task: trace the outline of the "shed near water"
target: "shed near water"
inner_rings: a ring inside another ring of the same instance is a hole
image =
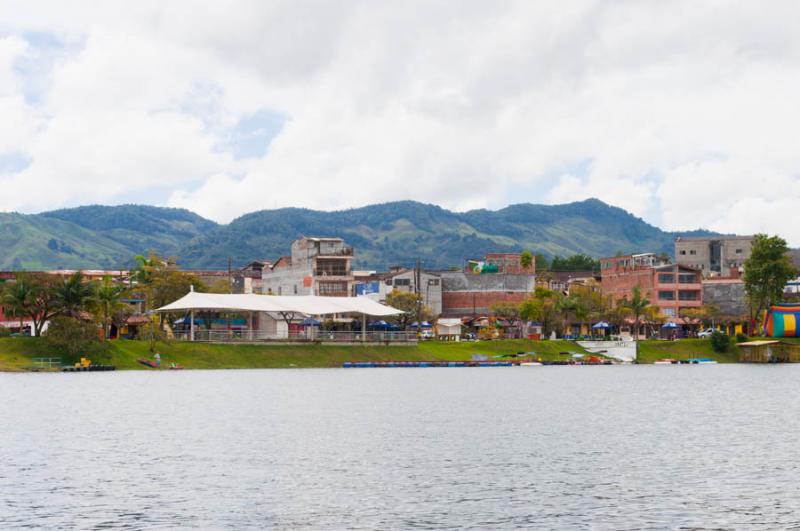
[[[753,363],[800,363],[800,345],[774,340],[757,340],[738,344],[739,350],[739,361]]]

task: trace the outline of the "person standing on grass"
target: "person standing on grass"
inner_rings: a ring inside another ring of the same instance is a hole
[[[161,358],[160,353],[156,352],[154,356],[155,362],[157,367],[160,367],[161,363]]]

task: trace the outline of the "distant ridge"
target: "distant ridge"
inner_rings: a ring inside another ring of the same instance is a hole
[[[109,268],[128,267],[134,256],[152,250],[164,255],[175,256],[184,268],[226,268],[229,256],[236,266],[253,259],[274,258],[288,253],[291,241],[301,235],[340,236],[356,248],[356,268],[382,269],[392,265],[410,265],[419,257],[429,269],[461,266],[466,258],[481,256],[487,252],[512,252],[527,249],[550,256],[583,253],[596,257],[642,251],[672,253],[674,237],[679,235],[698,236],[715,234],[704,230],[681,233],[664,232],[623,210],[595,199],[559,205],[516,204],[494,211],[482,209],[458,214],[438,206],[411,201],[399,201],[331,212],[294,208],[258,211],[244,215],[225,225],[219,225],[187,210],[139,205],[103,206],[95,205],[35,214],[0,213],[0,269]]]

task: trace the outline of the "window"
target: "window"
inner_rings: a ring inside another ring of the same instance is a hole
[[[694,290],[679,290],[679,300],[684,301],[694,301],[699,300],[699,292]]]
[[[680,255],[686,255],[686,250],[680,250]]]
[[[318,289],[319,287],[319,295],[324,296],[326,295],[331,296],[347,296],[347,282],[319,282]]]
[[[681,273],[683,274],[679,274],[679,283],[686,284],[692,283],[696,283],[697,282],[697,278],[695,274],[689,273]]]
[[[433,286],[438,286],[439,284],[439,279],[429,279],[428,284],[428,285]]]
[[[673,291],[659,291],[658,294],[658,299],[661,300],[675,300],[675,292]]]
[[[661,311],[664,315],[671,317],[675,317],[675,309],[673,308],[662,308]]]
[[[691,255],[696,255],[696,250],[690,250],[689,253]]]
[[[674,274],[671,274],[663,273],[658,275],[658,282],[661,283],[665,284],[674,283],[675,281]]]
[[[411,284],[411,279],[396,278],[395,280],[394,278],[394,286],[410,286]]]
[[[744,251],[740,248],[736,248],[738,249],[735,249],[735,254],[742,254],[743,252]]]

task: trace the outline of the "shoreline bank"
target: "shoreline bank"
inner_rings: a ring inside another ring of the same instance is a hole
[[[529,359],[545,361],[566,361],[574,353],[591,355],[573,341],[561,340],[534,341],[530,340],[494,340],[471,342],[449,342],[423,341],[416,345],[383,346],[298,344],[219,344],[172,342],[157,345],[163,368],[175,363],[188,369],[309,368],[340,368],[346,362],[422,362],[473,361],[473,354],[485,355],[490,360],[498,360],[497,356],[516,354],[521,352],[534,353]],[[709,340],[690,339],[677,341],[641,341],[639,348],[639,363],[648,364],[663,358],[686,359],[698,357],[710,358],[721,363],[737,362],[739,349],[733,344],[729,351],[721,354],[712,351]],[[0,343],[0,372],[20,372],[33,364],[33,358],[46,357],[61,357],[64,363],[73,361],[49,349],[41,338],[1,338]],[[155,370],[139,364],[136,359],[153,359],[147,343],[133,340],[110,340],[107,356],[92,362],[116,366],[117,370]]]

